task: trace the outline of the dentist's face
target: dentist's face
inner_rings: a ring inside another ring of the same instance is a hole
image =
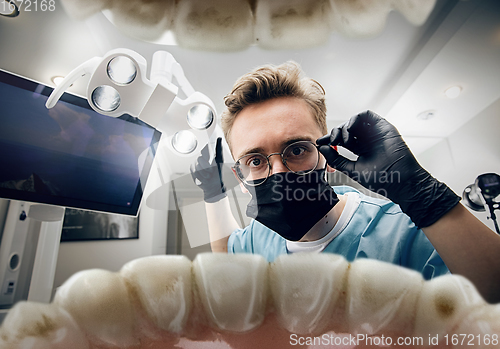
[[[231,132],[232,156],[236,160],[249,153],[260,153],[266,156],[272,153],[281,152],[288,145],[296,141],[305,140],[315,142],[315,140],[323,135],[307,103],[301,99],[290,97],[281,97],[254,104],[244,108],[235,119]],[[280,156],[271,156],[269,159],[272,169],[270,174],[289,171],[282,162]],[[322,156],[318,168],[324,166],[324,160]]]

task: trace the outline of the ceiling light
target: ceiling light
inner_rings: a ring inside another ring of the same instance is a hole
[[[435,110],[428,110],[422,112],[417,115],[417,119],[424,120],[428,120],[433,118],[437,115],[437,111]]]
[[[55,76],[51,78],[51,81],[56,85],[54,86],[58,86],[61,83],[64,78],[65,77],[59,76]]]
[[[449,87],[449,88],[444,91],[446,92],[444,92],[447,97],[451,99],[457,98],[460,94],[462,90],[463,89],[459,86],[457,85],[455,86]]]

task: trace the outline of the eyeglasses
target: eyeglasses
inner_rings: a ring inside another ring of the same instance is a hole
[[[289,145],[280,153],[273,153],[266,156],[259,153],[251,153],[243,156],[238,159],[233,167],[239,179],[245,184],[251,186],[256,186],[265,182],[271,171],[271,166],[269,158],[274,155],[280,155],[283,163],[290,171],[300,175],[305,175],[315,170],[319,162],[320,154],[317,146],[313,143],[309,141],[298,141]]]

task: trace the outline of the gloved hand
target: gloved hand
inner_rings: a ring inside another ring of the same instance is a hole
[[[345,123],[332,130],[330,135],[319,138],[317,142],[320,151],[325,157],[330,166],[343,172],[370,190],[383,194],[401,207],[402,211],[406,213],[419,228],[430,226],[456,205],[461,200],[454,192],[443,183],[438,181],[420,166],[395,127],[383,118],[369,110],[355,116]],[[356,161],[352,161],[338,154],[336,150],[331,147],[336,145],[344,147],[359,156]]]
[[[202,149],[201,154],[198,158],[195,167],[191,166],[190,170],[194,183],[203,190],[204,196],[204,201],[208,203],[213,203],[218,201],[227,196],[226,193],[226,189],[222,177],[223,158],[222,147],[222,138],[218,137],[216,145],[215,160],[211,166],[209,163],[209,151],[208,144]]]

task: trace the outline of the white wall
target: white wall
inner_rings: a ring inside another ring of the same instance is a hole
[[[473,183],[478,175],[490,172],[500,174],[500,98],[484,110],[477,116],[446,139],[418,156],[418,162],[435,177],[444,182],[460,196],[466,186]],[[493,221],[487,219],[487,213],[471,211],[494,231]]]
[[[163,211],[155,211],[148,208],[143,205],[139,219],[139,239],[109,240],[70,242],[62,242],[60,246],[54,282],[55,289],[76,272],[87,269],[98,268],[113,271],[118,271],[125,263],[138,258],[158,254],[165,254],[166,248],[166,231],[167,213]]]
[[[182,229],[181,253],[193,261],[197,254],[207,252],[211,252],[208,224],[206,216],[205,204],[202,198],[201,190],[196,187],[196,192],[190,193],[190,197],[178,198],[178,203],[183,222]],[[240,227],[246,227],[250,222],[250,218],[246,216],[246,209],[247,205],[250,200],[250,194],[241,192],[239,186],[233,188],[229,179],[224,182],[228,183],[227,188],[227,193],[229,200],[232,213]],[[196,216],[196,220],[191,218]]]
[[[139,239],[109,240],[70,242],[64,242],[60,245],[55,277],[54,282],[54,290],[75,273],[82,270],[97,268],[113,271],[117,271],[125,264],[130,261],[138,258],[166,253],[166,240],[167,232],[168,210],[163,211],[150,209],[145,203],[145,199],[158,184],[159,179],[155,175],[155,171],[153,171],[148,181],[148,185],[144,191],[143,200],[139,216]],[[168,203],[168,194],[166,199]]]

